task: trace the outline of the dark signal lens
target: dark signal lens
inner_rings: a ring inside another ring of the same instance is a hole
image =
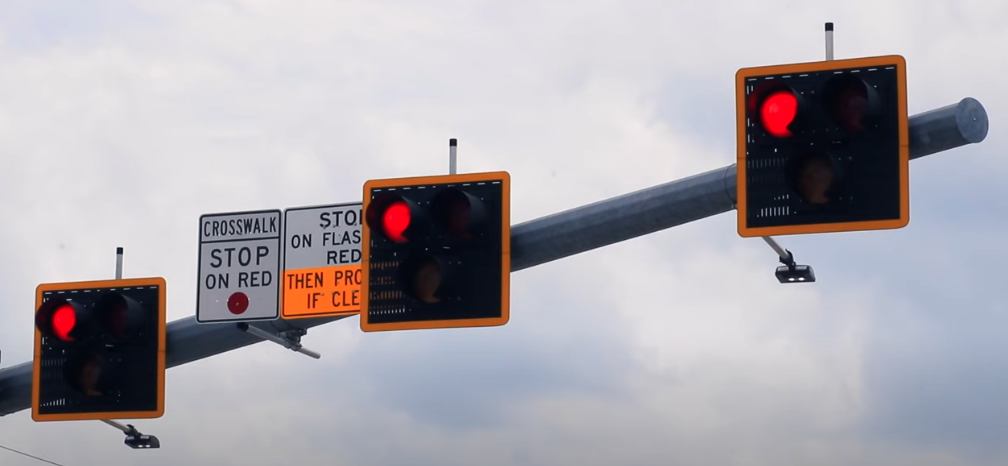
[[[866,128],[864,123],[865,117],[868,112],[868,97],[867,93],[863,87],[849,87],[841,91],[836,97],[834,113],[833,117],[836,123],[845,131],[854,133],[864,131]]]
[[[107,330],[119,339],[125,339],[129,336],[127,332],[129,323],[128,306],[127,302],[120,296],[116,294],[109,294],[101,303],[104,323]]]
[[[385,209],[381,219],[382,230],[386,237],[395,242],[404,243],[409,240],[403,235],[410,226],[411,216],[410,208],[405,201],[400,200],[392,203]]]
[[[421,253],[405,260],[400,266],[398,271],[401,290],[415,300],[427,304],[435,304],[442,300],[450,279],[450,274],[445,261],[427,253]]]
[[[445,223],[446,229],[452,236],[460,238],[467,238],[471,235],[468,231],[472,212],[469,203],[462,198],[454,198],[447,203],[446,207],[446,219]]]
[[[814,152],[808,154],[797,160],[793,168],[792,187],[806,203],[817,205],[827,204],[831,201],[830,196],[836,177],[836,172],[833,161],[826,153]]]
[[[478,235],[487,223],[486,208],[480,199],[466,192],[456,189],[446,189],[436,195],[432,201],[432,211],[433,217],[439,229],[453,238],[466,240]]]
[[[762,125],[767,132],[773,136],[781,138],[785,137],[789,137],[793,134],[789,128],[796,118],[798,113],[798,100],[795,94],[789,90],[779,90],[773,92],[764,99],[759,110],[759,115]]]
[[[77,321],[77,317],[75,309],[69,303],[64,303],[54,310],[51,320],[51,326],[53,334],[61,340],[69,342],[74,340],[70,335],[76,325]]]
[[[151,317],[147,315],[141,303],[126,295],[116,292],[109,292],[96,302],[94,312],[102,329],[109,333],[114,338],[121,341],[130,341],[142,335],[144,326]]]
[[[836,125],[845,132],[852,134],[860,133],[866,131],[875,123],[879,112],[880,104],[879,98],[875,88],[854,75],[847,74],[838,76],[830,80],[825,87],[824,94],[826,109]]]
[[[117,384],[120,373],[111,359],[103,352],[79,352],[69,357],[63,368],[63,375],[68,384],[81,394],[87,397],[99,397],[107,395],[110,390],[114,389]]]

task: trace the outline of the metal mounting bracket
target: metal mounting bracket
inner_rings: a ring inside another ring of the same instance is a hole
[[[794,283],[812,283],[816,281],[814,271],[811,266],[797,264],[794,259],[794,255],[790,251],[783,248],[771,237],[761,237],[777,254],[779,258],[779,262],[784,265],[777,268],[775,274],[781,284]]]
[[[775,252],[779,257],[781,263],[790,266],[794,266],[794,261],[793,254],[789,251],[785,249],[777,243],[775,239],[769,236],[761,237]]]
[[[315,359],[320,359],[321,355],[302,346],[300,342],[302,336],[306,335],[308,331],[301,329],[291,329],[279,332],[275,335],[256,327],[252,326],[246,323],[242,322],[236,324],[237,328],[242,331],[252,334],[261,339],[275,343],[293,351],[304,354]]]
[[[134,449],[160,449],[160,444],[159,440],[156,436],[143,434],[130,424],[124,425],[112,420],[103,420],[100,421],[121,431],[125,434],[124,444]]]

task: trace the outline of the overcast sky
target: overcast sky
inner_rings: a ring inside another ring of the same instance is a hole
[[[486,1],[160,0],[0,0],[0,339],[3,367],[31,360],[34,289],[40,283],[110,278],[116,245],[126,247],[125,275],[166,277],[170,321],[194,315],[199,215],[206,213],[358,201],[366,179],[446,173],[448,137],[460,138],[460,172],[508,170],[513,180],[513,223],[734,163],[734,72],[741,67],[819,60],[823,55],[823,21],[836,22],[836,58],[902,53],[908,61],[909,105],[912,114],[975,96],[992,117],[987,141],[912,163],[912,223],[905,230],[779,238],[802,262],[814,265],[819,284],[781,287],[774,278],[775,255],[760,239],[739,239],[733,212],[513,274],[511,324],[498,328],[361,334],[356,317],[315,329],[303,341],[324,356],[317,361],[265,343],[169,370],[166,416],[135,424],[162,439],[160,451],[129,451],[118,432],[98,422],[33,423],[28,410],[0,418],[0,443],[71,466],[84,465],[601,465],[1008,465],[1008,306],[1003,299],[1008,169],[1000,129],[1008,110],[1008,92],[1001,88],[1008,66],[999,44],[1008,44],[1008,2],[993,0]],[[0,450],[2,466],[37,466],[37,462]]]

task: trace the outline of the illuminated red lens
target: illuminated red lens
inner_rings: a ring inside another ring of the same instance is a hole
[[[764,100],[760,110],[760,119],[765,130],[770,134],[776,137],[788,137],[793,135],[788,127],[793,123],[797,115],[798,107],[797,97],[792,92],[785,90],[780,90],[771,94]]]
[[[55,310],[53,314],[51,323],[53,332],[56,337],[64,341],[73,341],[72,337],[69,335],[76,325],[76,313],[72,306],[68,304],[64,304]]]
[[[387,207],[382,217],[382,228],[386,236],[393,241],[403,243],[408,240],[403,235],[408,228],[410,224],[411,219],[409,206],[405,202],[400,200],[393,203]]]

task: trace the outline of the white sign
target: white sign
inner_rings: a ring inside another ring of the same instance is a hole
[[[196,318],[198,323],[242,322],[279,319],[279,294],[281,274],[281,210],[267,210],[216,214],[207,214],[200,217],[199,257]]]
[[[287,209],[284,214],[284,261],[282,318],[289,319],[358,314],[360,309],[361,274],[362,203],[354,203]]]

